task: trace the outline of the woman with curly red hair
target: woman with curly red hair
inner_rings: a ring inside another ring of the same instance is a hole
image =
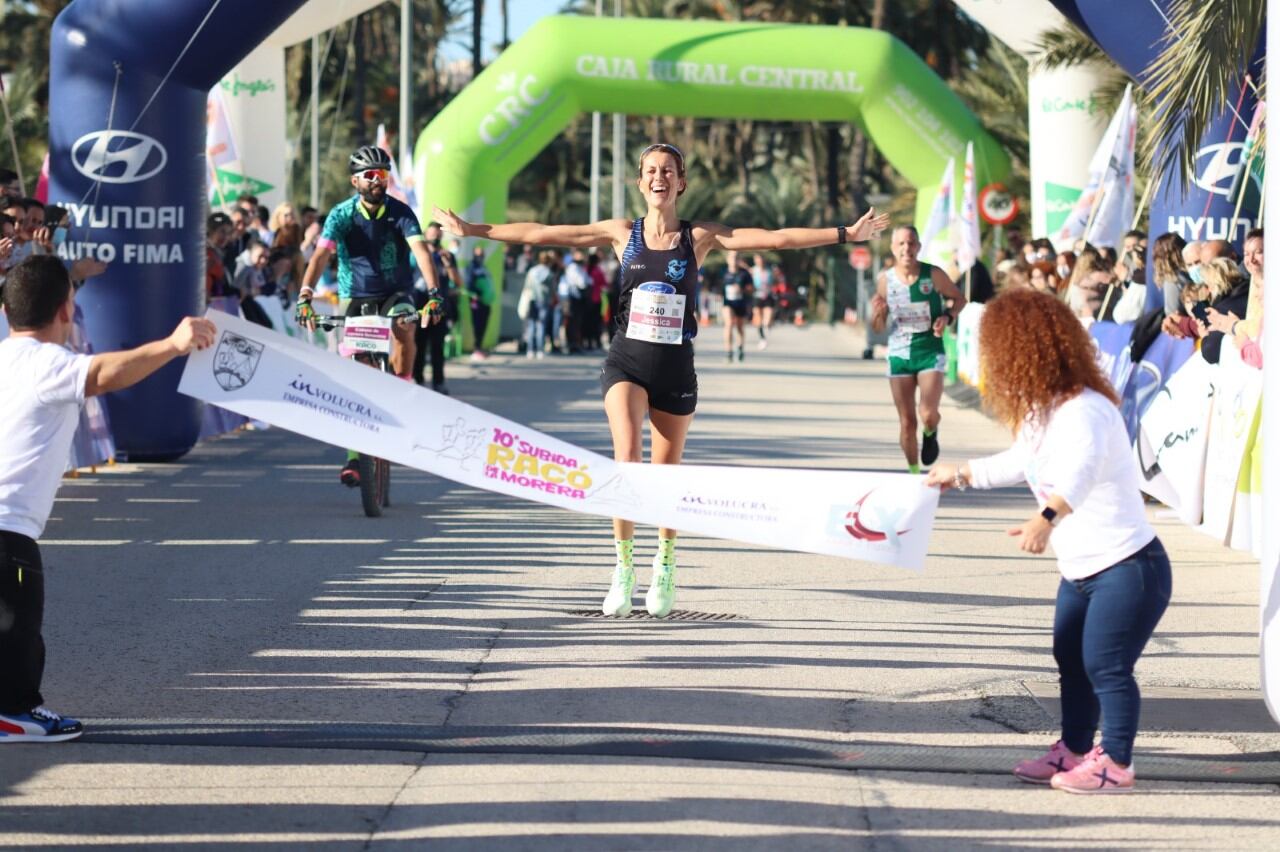
[[[1062,736],[1043,757],[1019,763],[1012,771],[1019,779],[1077,793],[1127,792],[1133,788],[1132,745],[1137,732],[1140,698],[1133,668],[1167,606],[1171,595],[1171,569],[1165,550],[1147,520],[1118,397],[1096,363],[1090,336],[1066,304],[1047,294],[1023,289],[1005,292],[986,306],[978,334],[985,400],[991,412],[1015,433],[1014,446],[1003,453],[958,465],[940,464],[931,469],[927,482],[943,489],[992,488],[1027,481],[1041,509],[1010,532],[1023,551],[1038,554],[1051,542],[1061,575],[1055,613],[1053,650],[1060,674]],[[1101,744],[1093,745],[1100,716],[1103,724]]]

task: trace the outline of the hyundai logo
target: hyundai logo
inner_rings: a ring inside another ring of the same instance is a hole
[[[1193,180],[1196,185],[1211,193],[1229,197],[1231,187],[1238,171],[1243,165],[1242,161],[1245,145],[1240,142],[1224,142],[1207,145],[1199,149],[1196,154],[1196,173]]]
[[[167,154],[163,145],[154,138],[132,131],[101,130],[85,134],[75,141],[71,148],[72,163],[80,173],[95,181],[123,184],[145,180],[159,173],[167,163]]]

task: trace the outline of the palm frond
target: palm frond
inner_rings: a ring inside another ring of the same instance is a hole
[[[1212,121],[1235,104],[1227,104],[1232,86],[1238,83],[1258,44],[1264,26],[1265,0],[1219,0],[1207,3],[1202,0],[1174,0],[1169,9],[1170,30],[1166,32],[1160,54],[1147,69],[1146,83],[1153,105],[1148,136],[1141,148],[1141,157],[1157,175],[1177,166],[1185,176],[1193,173],[1198,144]]]
[[[1036,54],[1035,67],[1045,69],[1063,68],[1086,63],[1107,63],[1111,61],[1095,42],[1068,21],[1063,27],[1044,31],[1035,43]]]

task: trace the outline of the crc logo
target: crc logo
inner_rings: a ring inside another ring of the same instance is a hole
[[[479,136],[486,145],[495,146],[506,140],[533,112],[536,107],[544,102],[550,94],[550,90],[540,92],[536,90],[537,80],[532,74],[518,79],[516,72],[509,72],[500,78],[495,91],[504,96],[494,109],[484,116],[479,123]]]
[[[137,182],[148,179],[161,171],[167,163],[167,153],[163,145],[152,137],[132,131],[114,130],[102,130],[85,134],[75,141],[71,148],[72,163],[80,173],[95,181],[120,184]]]
[[[1243,166],[1244,142],[1223,142],[1205,146],[1198,150],[1195,157],[1196,171],[1193,181],[1199,187],[1211,193],[1229,197],[1231,187],[1238,171]]]

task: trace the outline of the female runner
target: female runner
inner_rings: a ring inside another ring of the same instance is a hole
[[[698,398],[692,341],[698,330],[694,289],[698,269],[712,250],[739,251],[811,248],[873,238],[888,225],[888,218],[869,210],[853,226],[768,230],[680,220],[676,202],[686,189],[684,156],[675,146],[661,143],[647,146],[640,154],[638,186],[648,207],[645,216],[633,220],[609,219],[586,225],[546,225],[535,223],[482,224],[466,222],[451,211],[436,210],[434,216],[451,234],[510,243],[585,248],[611,246],[621,259],[621,295],[614,322],[618,326],[600,375],[616,461],[642,462],[642,434],[644,417],[649,415],[652,464],[679,464]],[[602,605],[603,614],[624,616],[631,611],[634,584],[634,521],[613,519],[616,559],[611,587]],[[664,618],[672,609],[675,597],[675,529],[661,528],[651,584],[644,600],[649,614]]]

